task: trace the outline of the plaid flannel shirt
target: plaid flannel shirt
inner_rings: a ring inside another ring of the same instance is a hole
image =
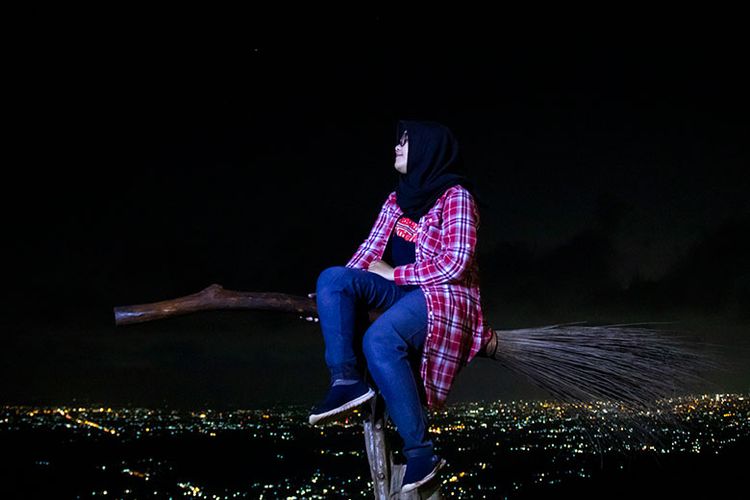
[[[489,341],[494,332],[484,322],[481,304],[480,283],[476,249],[479,214],[474,198],[463,186],[455,185],[446,190],[433,206],[418,222],[418,233],[415,250],[415,263],[394,267],[394,283],[398,285],[418,284],[425,295],[428,314],[428,329],[421,360],[420,374],[424,385],[428,409],[437,410],[444,405],[455,378],[463,367],[467,365]],[[381,259],[391,233],[398,218],[403,212],[396,202],[395,190],[387,198],[368,236],[345,266],[367,270],[372,260]]]

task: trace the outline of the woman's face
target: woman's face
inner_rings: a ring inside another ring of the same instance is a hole
[[[397,171],[405,175],[407,171],[408,149],[408,138],[407,131],[405,130],[399,142],[395,147],[395,162],[394,166]]]

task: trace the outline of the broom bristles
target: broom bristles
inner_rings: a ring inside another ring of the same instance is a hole
[[[661,435],[666,423],[671,427],[685,427],[677,415],[669,409],[671,398],[688,394],[701,385],[713,385],[705,376],[706,372],[725,368],[726,362],[718,346],[690,339],[673,330],[640,327],[657,323],[638,323],[599,325],[587,325],[581,322],[496,331],[497,345],[491,357],[509,369],[524,376],[532,383],[568,405],[567,415],[576,420],[578,428],[602,456],[611,443],[655,442],[662,447],[667,447]],[[628,422],[628,428],[621,427],[617,422]]]
[[[663,399],[689,393],[702,384],[712,384],[704,375],[706,371],[722,369],[724,364],[715,345],[689,340],[671,330],[641,327],[652,323],[586,325],[584,321],[538,327],[503,330],[496,330],[498,345],[492,357],[507,368],[526,377],[530,382],[546,391],[558,400],[576,405],[582,403],[603,402],[614,403],[617,413],[637,424],[647,434],[652,434],[640,425],[642,414],[674,423],[673,416],[663,412]]]

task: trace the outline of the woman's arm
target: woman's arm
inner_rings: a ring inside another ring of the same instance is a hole
[[[417,262],[395,267],[393,273],[393,278],[396,285],[404,285],[421,284],[430,285],[455,282],[461,281],[474,256],[477,242],[477,232],[479,221],[479,216],[476,204],[470,193],[464,189],[456,189],[446,197],[442,212],[443,218],[443,225],[441,237],[441,251],[433,257]]]
[[[368,236],[358,248],[345,266],[350,268],[354,268],[367,270],[370,263],[375,257],[375,249],[382,240],[389,236],[384,234],[384,229],[386,225],[388,215],[387,208],[390,202],[390,199],[393,194],[392,192],[384,203],[378,216]]]

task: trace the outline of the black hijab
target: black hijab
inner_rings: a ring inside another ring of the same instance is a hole
[[[399,177],[396,192],[398,204],[406,216],[416,222],[431,208],[439,197],[451,186],[460,184],[472,193],[479,204],[475,185],[467,176],[456,139],[450,130],[444,125],[430,121],[413,121],[399,120],[397,130],[397,142],[401,139],[403,132],[407,130],[408,142],[407,171],[405,175],[397,171]]]

